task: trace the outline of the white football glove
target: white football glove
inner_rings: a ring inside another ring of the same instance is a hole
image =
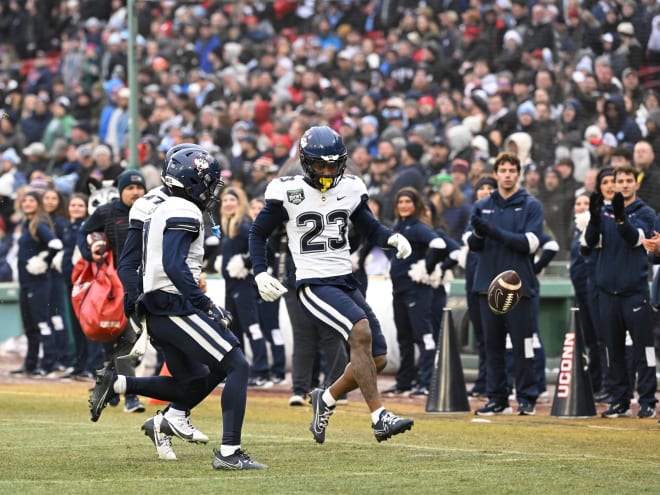
[[[48,265],[45,260],[48,255],[48,251],[43,251],[38,254],[28,259],[26,266],[26,270],[33,275],[41,275],[45,273],[48,269]]]
[[[396,233],[389,237],[387,241],[387,244],[397,249],[396,258],[399,259],[404,259],[410,256],[412,250],[411,246],[409,242],[403,235]]]
[[[274,301],[287,292],[289,290],[281,284],[278,280],[270,275],[266,272],[262,272],[255,276],[255,280],[257,284],[259,293],[261,297],[264,301],[270,302]]]

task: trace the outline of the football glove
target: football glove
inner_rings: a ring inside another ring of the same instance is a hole
[[[409,242],[403,235],[397,233],[390,236],[387,241],[387,244],[397,249],[396,258],[399,259],[404,259],[410,256],[412,250],[411,246]]]
[[[221,326],[221,330],[225,330],[229,328],[232,322],[233,317],[229,311],[211,303],[207,311],[208,316]]]
[[[274,301],[287,292],[289,290],[277,280],[266,272],[260,272],[255,278],[260,296],[265,301],[270,302]]]

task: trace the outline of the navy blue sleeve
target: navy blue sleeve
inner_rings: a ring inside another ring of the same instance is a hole
[[[130,224],[126,240],[117,268],[117,272],[125,291],[124,300],[124,307],[126,314],[132,313],[135,302],[142,291],[140,285],[139,269],[142,259],[142,226],[143,222],[134,220]]]
[[[88,234],[105,230],[105,223],[102,208],[97,208],[91,216],[84,221],[78,232],[77,241],[77,245],[83,258],[88,261],[92,261],[92,255],[86,240]]]
[[[185,299],[189,300],[194,307],[207,311],[212,302],[200,289],[191,272],[186,262],[191,244],[199,233],[199,225],[195,225],[187,218],[188,222],[184,222],[185,219],[170,219],[163,235],[163,245],[162,260],[164,271]]]
[[[360,203],[353,213],[350,218],[361,234],[364,238],[372,240],[378,246],[388,248],[387,240],[394,233],[378,221],[374,216],[367,203],[368,199],[368,195],[363,195]]]
[[[275,200],[267,200],[265,205],[252,224],[249,231],[249,254],[252,264],[254,276],[267,270],[267,253],[266,244],[268,239],[278,226],[288,220],[288,215],[281,201]]]
[[[444,240],[446,244],[446,247],[442,249],[434,248],[430,248],[425,258],[427,273],[430,273],[434,270],[437,263],[442,262],[441,267],[442,271],[451,268],[457,264],[457,260],[452,257],[449,257],[450,253],[460,250],[460,245],[452,238],[444,232],[438,230],[437,235]]]

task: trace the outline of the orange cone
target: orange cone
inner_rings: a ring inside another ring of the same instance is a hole
[[[163,363],[163,364],[160,371],[159,376],[172,376],[168,368],[166,363]],[[169,404],[169,402],[153,398],[149,398],[148,404],[152,405],[156,405]]]

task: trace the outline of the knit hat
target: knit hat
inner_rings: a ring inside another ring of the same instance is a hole
[[[117,184],[118,190],[120,195],[125,188],[132,184],[139,185],[146,191],[146,185],[145,180],[143,176],[139,171],[133,170],[126,170],[120,174],[117,179]]]
[[[490,185],[493,189],[497,189],[497,182],[494,177],[489,176],[485,176],[480,179],[479,179],[474,188],[475,192],[485,185]]]
[[[439,190],[439,189],[444,182],[453,183],[453,179],[451,175],[447,173],[441,173],[436,175],[431,176],[428,180],[428,184],[432,186],[435,191]]]
[[[455,158],[451,163],[450,169],[450,173],[458,172],[463,174],[468,175],[469,171],[469,163],[465,160],[459,158]]]
[[[596,191],[600,193],[600,190],[601,184],[604,178],[608,176],[613,176],[614,172],[613,168],[608,167],[608,168],[601,169],[598,173],[596,179]]]
[[[534,119],[536,119],[536,111],[534,105],[534,104],[529,101],[527,101],[522,104],[519,107],[517,111],[517,116],[519,117],[524,114],[530,115]]]

